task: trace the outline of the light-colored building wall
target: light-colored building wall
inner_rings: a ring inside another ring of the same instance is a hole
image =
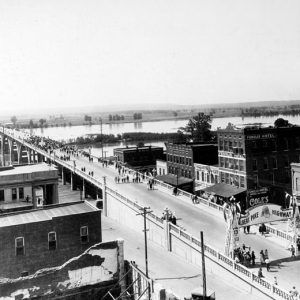
[[[219,167],[217,166],[212,166],[201,164],[194,163],[195,175],[195,191],[202,189],[206,187],[211,186],[219,182]]]
[[[297,199],[298,205],[300,205],[300,163],[293,163],[291,164],[292,180],[292,189],[293,195],[295,195]]]
[[[157,175],[167,175],[168,171],[167,173],[167,162],[162,160],[156,160],[156,167]]]

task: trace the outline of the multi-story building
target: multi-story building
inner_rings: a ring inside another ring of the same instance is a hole
[[[80,201],[68,203],[52,205],[36,209],[4,214],[0,215],[0,277],[9,278],[15,278],[32,274],[38,270],[44,268],[49,268],[63,264],[66,260],[79,255],[91,246],[102,241],[101,231],[101,211],[92,206],[87,202]]]
[[[220,173],[220,182],[245,188],[249,191],[258,190],[262,189],[265,198],[266,190],[268,187],[270,200],[276,203],[284,205],[284,195],[286,191],[291,193],[291,175],[290,162],[299,162],[300,154],[300,126],[278,127],[259,127],[255,126],[242,128],[236,128],[230,122],[226,129],[218,129],[218,150]],[[259,199],[259,192],[254,196]]]
[[[191,179],[195,179],[195,174],[194,163],[197,163],[209,165],[216,165],[218,162],[218,149],[217,145],[211,144],[187,143],[166,143],[166,154],[167,166],[168,174],[172,174]]]
[[[0,169],[0,208],[14,206],[18,206],[18,204],[27,203],[33,205],[34,207],[44,205],[58,203],[58,172],[56,167],[47,165],[46,163],[41,163],[39,164],[4,167]]]
[[[163,147],[151,146],[146,146],[142,147],[132,147],[118,148],[114,149],[114,155],[117,161],[123,164],[127,164],[130,167],[137,169],[152,168],[156,168],[156,159],[164,159]]]

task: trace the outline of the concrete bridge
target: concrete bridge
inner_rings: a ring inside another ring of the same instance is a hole
[[[70,182],[71,189],[79,189],[82,193],[83,199],[87,194],[95,199],[102,198],[103,211],[104,215],[109,216],[134,230],[141,229],[143,223],[141,217],[137,217],[137,214],[143,207],[135,201],[127,197],[122,193],[117,191],[112,185],[113,179],[110,178],[109,186],[106,183],[106,177],[101,175],[107,174],[104,169],[97,173],[97,176],[92,176],[81,170],[82,161],[73,157],[76,162],[72,161],[65,161],[60,158],[59,153],[50,153],[28,143],[23,139],[22,135],[15,131],[5,129],[1,134],[1,142],[3,139],[3,151],[6,156],[7,161],[14,162],[29,163],[43,161],[49,163],[53,163],[57,165],[61,173],[63,185],[66,181]],[[222,274],[230,280],[238,280],[238,284],[248,286],[250,294],[254,290],[272,299],[290,299],[287,290],[281,286],[277,285],[267,278],[258,278],[254,271],[234,262],[231,258],[227,257],[215,247],[205,244],[205,254],[211,264],[211,272],[215,271]],[[162,246],[165,250],[173,252],[194,264],[200,264],[200,242],[198,238],[193,235],[193,231],[189,232],[162,220],[155,214],[152,213],[147,216],[147,222],[149,229],[149,233],[148,238],[153,241]],[[140,195],[141,203],[143,196],[136,185],[132,193]],[[292,271],[291,275],[285,279],[290,282],[291,277],[298,278]],[[12,151],[6,153],[10,148],[20,156],[11,156]],[[197,224],[195,220],[191,219],[192,226],[200,228]],[[205,226],[215,227],[214,230],[219,233],[219,228],[214,225],[207,225]],[[93,164],[85,161],[84,164],[92,168]],[[160,198],[165,199],[164,194],[160,192]],[[217,211],[221,212],[219,207],[214,207]],[[192,218],[190,208],[189,211],[189,218]],[[219,234],[223,235],[221,229]],[[265,245],[260,247],[266,249]],[[189,230],[194,230],[191,226]],[[271,250],[276,252],[276,248]],[[199,216],[196,216],[198,222]]]

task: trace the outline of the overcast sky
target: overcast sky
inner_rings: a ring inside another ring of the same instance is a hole
[[[0,0],[0,100],[2,109],[39,107],[41,108],[92,105],[105,105],[123,103],[165,103],[188,104],[274,100],[300,100],[300,0],[114,0]]]

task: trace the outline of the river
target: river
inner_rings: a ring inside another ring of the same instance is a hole
[[[115,134],[113,135],[121,134],[125,132],[153,132],[157,133],[176,132],[181,127],[183,127],[187,124],[188,120],[162,120],[164,121],[143,122],[108,124],[103,124],[102,129],[103,134]],[[101,134],[101,129],[100,125],[82,125],[80,126],[52,127],[35,129],[31,130],[32,134],[40,135],[61,141],[68,141],[73,140],[80,136],[83,136],[87,134]],[[291,124],[300,125],[300,116],[281,116],[261,117],[256,118],[252,117],[234,117],[212,118],[212,130],[216,130],[218,127],[225,128],[229,122],[237,126],[244,126],[248,124],[259,123],[265,126],[272,125],[277,118],[281,117],[288,120]],[[113,148],[127,146],[123,143],[118,143],[109,145],[107,144],[103,146],[104,155],[109,156],[113,154]],[[93,146],[91,150],[92,154],[99,156],[102,156],[102,148]],[[159,146],[164,146],[164,142],[155,142],[151,143],[147,143],[146,145]],[[136,145],[136,141],[135,143],[127,143],[128,146],[132,145]]]

